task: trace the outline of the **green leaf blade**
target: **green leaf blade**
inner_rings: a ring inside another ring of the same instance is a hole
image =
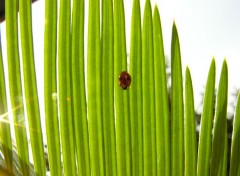
[[[87,108],[86,103],[85,84],[84,61],[84,1],[75,0],[73,1],[72,28],[72,46],[71,50],[72,58],[72,84],[73,98],[74,126],[75,132],[76,150],[77,158],[78,174],[83,175],[90,176],[91,174],[90,164],[89,141],[88,127],[87,118]]]
[[[64,171],[64,175],[70,176],[72,175],[76,175],[76,168],[75,151],[74,130],[73,126],[72,109],[72,95],[71,89],[72,91],[71,80],[71,72],[70,68],[71,64],[71,58],[70,39],[71,7],[70,8],[71,2],[70,0],[60,0],[59,24],[58,41],[58,89],[59,101],[60,123],[60,131],[62,146],[63,165]]]
[[[139,0],[134,0],[133,3],[132,14],[131,31],[131,35],[130,58],[130,73],[132,81],[130,88],[129,86],[130,96],[130,108],[131,130],[131,142],[132,164],[132,176],[139,176],[143,175],[143,142],[142,135],[143,137],[142,129],[143,131],[142,106],[142,67],[141,63],[142,57],[142,49],[141,51],[142,46],[141,39],[142,41],[141,32],[141,19],[140,4]]]
[[[104,171],[104,163],[103,142],[102,119],[102,114],[101,110],[102,106],[101,103],[102,99],[101,90],[101,64],[100,37],[100,7],[99,0],[89,0],[89,10],[88,33],[88,51],[87,55],[88,59],[87,64],[87,84],[88,100],[88,123],[89,129],[90,151],[90,158],[92,175],[97,175],[101,176],[105,174]]]
[[[159,12],[157,6],[155,6],[153,17],[153,22],[154,56],[154,67],[155,73],[154,71],[155,81],[155,92],[156,114],[156,131],[157,153],[157,174],[160,175],[166,175],[164,176],[170,175],[170,151],[169,122],[169,105],[168,100],[167,83],[165,67],[166,66],[165,61],[165,57],[163,43],[162,31]]]
[[[102,47],[101,45],[102,53],[101,57],[102,59],[102,104],[103,122],[104,142],[105,174],[106,175],[113,176],[117,175],[117,171],[116,148],[115,129],[114,106],[114,61],[114,55],[113,51],[114,49],[113,45],[114,43],[113,37],[114,39],[113,28],[113,0],[102,0],[102,34],[101,41]]]
[[[171,85],[172,85],[171,115],[171,135],[172,133],[171,142],[171,152],[172,156],[171,161],[171,174],[173,175],[177,175],[182,176],[184,173],[184,131],[183,126],[184,128],[184,124],[183,95],[182,70],[181,61],[180,47],[178,35],[177,30],[175,23],[173,25],[172,32],[172,36],[171,55],[172,59],[171,61],[172,81]]]
[[[228,79],[228,73],[227,64],[225,60],[222,67],[222,68],[220,80],[218,89],[217,102],[216,115],[214,121],[213,133],[212,150],[211,162],[210,171],[210,175],[220,175],[222,174],[224,158],[225,139],[227,124],[227,119],[226,121],[227,113],[227,109]]]
[[[126,43],[125,28],[125,22],[124,9],[123,0],[114,0],[114,78],[115,108],[116,130],[116,140],[117,162],[117,169],[118,175],[131,175],[131,159],[130,146],[131,148],[130,139],[130,133],[129,104],[128,100],[129,100],[129,90],[124,90],[119,86],[118,81],[119,74],[123,71],[127,71]]]
[[[22,54],[23,65],[24,83],[25,96],[27,112],[29,128],[30,136],[30,140],[32,148],[33,159],[34,163],[34,169],[37,174],[41,175],[45,175],[46,171],[44,153],[43,140],[41,128],[40,114],[38,100],[37,88],[36,81],[36,77],[34,61],[33,44],[32,32],[31,11],[31,0],[20,0],[19,6],[20,18],[20,23]]]
[[[156,132],[155,109],[155,101],[154,78],[154,62],[153,39],[153,32],[152,15],[151,4],[149,0],[147,0],[145,4],[144,14],[143,19],[142,42],[142,77],[143,111],[143,132],[144,166],[144,175],[157,175],[157,170],[156,165],[157,167],[156,150]]]
[[[185,175],[188,176],[196,176],[197,174],[197,154],[196,135],[195,118],[194,105],[194,101],[192,83],[191,75],[188,66],[186,70],[185,90],[185,109],[184,128],[184,138],[185,146],[184,144],[185,152]]]
[[[231,151],[230,166],[230,176],[235,176],[240,174],[240,154],[239,150],[240,146],[240,94],[238,93],[237,103],[235,111],[234,121],[233,126],[232,143]]]
[[[18,11],[17,7],[18,1],[16,0],[10,0],[5,2],[6,9],[6,24],[7,46],[8,69],[8,75],[10,92],[11,106],[12,106],[14,123],[15,133],[16,138],[17,150],[21,168],[22,174],[28,176],[30,173],[30,167],[28,149],[28,145],[26,133],[25,120],[23,100],[22,93],[21,81],[20,66],[18,46],[18,34],[17,11]]]
[[[0,98],[1,96],[0,101],[0,144],[6,165],[7,168],[10,173],[12,173],[13,167],[13,163],[12,144],[11,138],[10,125],[8,115],[7,102],[6,89],[5,82],[4,71],[2,55],[2,51],[1,42],[0,43]],[[0,40],[1,38],[1,33],[0,35]]]
[[[208,77],[204,97],[203,111],[201,119],[201,125],[198,149],[197,174],[199,176],[205,176],[209,175],[210,158],[211,154],[212,138],[212,128],[214,113],[214,104],[215,96],[214,98],[215,86],[215,79],[216,71],[215,60],[213,59],[208,73]]]
[[[47,139],[48,155],[51,175],[62,175],[61,162],[60,142],[59,121],[58,117],[57,96],[57,70],[56,66],[57,40],[57,0],[45,0],[45,22],[44,45],[44,90],[45,112],[45,119]]]

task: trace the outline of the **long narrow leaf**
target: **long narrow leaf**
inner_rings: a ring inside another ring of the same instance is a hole
[[[18,0],[9,0],[5,2],[6,4],[6,22],[7,44],[8,69],[9,83],[11,103],[14,122],[15,133],[19,160],[21,166],[22,174],[25,176],[29,176],[29,170],[30,164],[29,166],[28,144],[26,134],[25,119],[23,103],[22,91],[21,82],[20,65],[18,47],[18,32],[17,25],[18,27],[17,19],[18,21],[17,14],[18,9],[17,8]]]
[[[102,0],[102,31],[101,42],[102,56],[101,54],[102,60],[102,90],[103,120],[104,142],[104,147],[105,171],[105,175],[111,176],[115,176],[117,174],[116,153],[115,127],[114,110],[114,70],[113,55],[114,57],[113,49],[114,51],[113,42],[114,44],[113,37],[114,37],[113,30],[113,0]]]
[[[118,175],[131,175],[131,164],[130,141],[130,129],[129,109],[128,98],[129,90],[123,90],[118,84],[118,77],[122,71],[127,71],[126,49],[125,26],[124,8],[123,4],[123,0],[114,0],[114,81],[115,103],[116,133],[116,140],[117,162],[117,169]]]
[[[143,22],[142,41],[142,79],[142,83],[143,105],[143,139],[144,161],[144,175],[156,175],[157,171],[156,164],[157,166],[156,151],[156,132],[155,109],[155,101],[154,96],[155,98],[154,85],[154,62],[153,39],[153,34],[152,13],[150,0],[146,0],[144,12]]]
[[[70,19],[71,19],[70,15],[71,7],[70,9],[71,0],[60,0],[59,24],[58,49],[58,88],[59,92],[60,123],[60,127],[62,147],[63,165],[64,169],[64,175],[68,176],[76,175],[75,151],[73,128],[72,108],[71,87],[71,72],[70,68],[71,62],[70,37]]]
[[[61,163],[60,142],[59,122],[58,120],[57,97],[57,75],[56,62],[57,40],[57,0],[45,0],[45,22],[44,45],[44,88],[45,120],[46,126],[47,142],[50,170],[51,175],[62,175]]]
[[[216,115],[214,121],[212,151],[211,159],[210,174],[211,176],[220,175],[221,176],[224,158],[225,139],[227,124],[226,115],[227,117],[227,104],[228,84],[228,73],[226,60],[225,60],[222,67],[221,75],[218,90],[217,100]]]
[[[228,140],[227,127],[225,130],[224,145],[224,151],[223,156],[224,154],[223,159],[222,166],[222,170],[219,175],[226,176],[228,172],[228,149],[229,151],[228,146]]]
[[[46,170],[45,167],[45,162],[43,144],[43,140],[42,136],[40,116],[37,91],[36,78],[34,59],[33,46],[32,32],[31,13],[31,0],[19,0],[20,11],[20,23],[22,54],[23,65],[24,83],[25,96],[28,120],[30,136],[30,140],[32,148],[33,159],[34,163],[34,169],[37,175],[45,175]]]
[[[230,172],[229,176],[235,176],[240,174],[240,154],[239,150],[240,146],[240,94],[238,94],[237,104],[236,106],[234,120],[233,126],[232,143],[231,151],[230,168]]]
[[[12,172],[13,166],[13,161],[12,146],[10,129],[10,125],[8,115],[7,102],[6,91],[4,73],[3,62],[2,57],[2,53],[1,42],[0,43],[0,143],[6,166],[8,171],[11,172]],[[1,37],[0,36],[0,41],[1,41]]]
[[[206,88],[204,96],[204,100],[203,111],[201,119],[201,125],[199,141],[198,150],[197,175],[200,176],[205,176],[209,175],[210,158],[211,154],[212,138],[212,128],[214,113],[215,108],[214,104],[215,96],[215,78],[216,70],[215,65],[215,61],[213,58],[210,68],[207,81]]]
[[[185,162],[185,176],[196,176],[197,174],[197,154],[196,135],[195,119],[194,106],[194,101],[193,94],[192,81],[190,73],[188,66],[186,70],[185,91],[185,108],[184,127],[184,134]]]
[[[100,5],[99,0],[89,0],[89,10],[88,33],[88,50],[87,57],[88,55],[87,62],[87,83],[88,91],[87,89],[88,95],[88,115],[89,129],[90,145],[90,149],[91,167],[92,175],[96,175],[100,176],[104,175],[104,164],[103,141],[102,123],[101,98],[101,70],[100,35]]]
[[[142,72],[142,62],[141,55],[142,57],[141,49],[142,45],[141,40],[141,19],[140,4],[139,0],[134,0],[133,3],[132,14],[131,31],[131,35],[130,58],[130,74],[132,79],[132,83],[129,89],[130,93],[130,108],[131,130],[131,142],[132,164],[132,176],[139,176],[143,175],[143,133],[142,104],[142,76],[141,78]]]
[[[76,153],[77,153],[78,173],[80,175],[88,176],[91,174],[90,165],[89,142],[88,134],[87,117],[85,86],[84,67],[84,1],[75,0],[73,1],[72,30],[72,77],[73,99],[74,125],[75,129]]]
[[[171,60],[172,82],[171,84],[172,88],[171,93],[171,174],[174,175],[182,176],[184,173],[184,128],[183,130],[184,125],[184,121],[183,98],[183,93],[182,72],[181,60],[180,47],[179,40],[177,30],[175,23],[173,25],[172,32],[172,36],[171,55],[172,59]]]
[[[156,118],[156,131],[157,153],[157,174],[160,175],[170,176],[170,149],[169,126],[169,107],[167,87],[166,71],[165,66],[166,66],[165,61],[165,57],[163,43],[162,31],[159,12],[157,6],[155,6],[153,17],[153,22],[154,56],[154,66],[155,86]]]

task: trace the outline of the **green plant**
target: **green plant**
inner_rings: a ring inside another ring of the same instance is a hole
[[[44,64],[44,85],[45,111],[48,157],[51,175],[120,175],[162,175],[166,176],[185,175],[228,175],[232,176],[240,175],[240,140],[239,136],[240,120],[240,98],[238,98],[234,120],[231,156],[227,156],[227,123],[226,119],[228,83],[227,61],[223,63],[217,96],[217,102],[215,106],[215,59],[211,62],[204,98],[203,110],[198,148],[197,144],[194,111],[194,98],[190,70],[186,67],[185,86],[183,85],[180,46],[176,23],[173,24],[172,33],[171,58],[171,100],[168,96],[163,39],[159,11],[155,5],[153,14],[150,0],[146,0],[143,19],[141,17],[139,0],[133,0],[129,67],[126,52],[125,20],[123,0],[102,0],[102,16],[100,16],[100,0],[89,0],[89,9],[87,46],[84,45],[84,1],[73,0],[72,9],[72,19],[70,0],[60,0],[59,25],[57,31],[57,0],[46,0],[45,21]],[[36,175],[46,175],[46,170],[39,113],[32,42],[31,15],[31,0],[19,0],[20,25],[22,48],[18,48],[17,8],[18,0],[7,0],[6,5],[7,49],[9,90],[6,91],[1,53],[0,57],[0,127],[1,157],[1,168],[9,174],[15,174],[32,175],[32,168]],[[6,92],[10,93],[16,140],[16,146],[12,144],[10,129],[7,106]],[[123,90],[118,84],[118,77],[121,72],[128,70],[132,78],[131,86],[127,90]],[[33,160],[33,166],[29,161],[29,152],[26,134],[25,118],[28,118]],[[19,63],[20,62],[19,51],[22,51],[23,75],[21,75]],[[84,48],[87,47],[87,58],[84,58]],[[22,96],[22,84],[24,84],[25,97]],[[87,72],[84,65],[87,59]],[[231,162],[228,168],[228,157]],[[26,103],[26,112],[23,111]]]

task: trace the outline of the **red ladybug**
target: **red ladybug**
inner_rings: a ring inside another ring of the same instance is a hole
[[[130,86],[131,82],[131,77],[127,71],[124,71],[120,73],[119,78],[119,84],[122,88],[123,89],[125,90]]]

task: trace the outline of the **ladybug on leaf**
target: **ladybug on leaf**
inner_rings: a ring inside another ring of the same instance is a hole
[[[131,78],[130,74],[126,71],[124,71],[120,73],[119,77],[118,81],[119,79],[119,85],[123,88],[121,89],[125,90],[130,86],[131,82]]]

